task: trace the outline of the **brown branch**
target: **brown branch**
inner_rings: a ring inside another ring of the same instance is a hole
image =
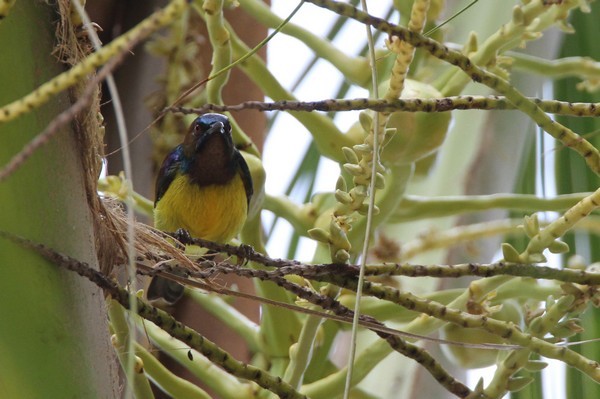
[[[365,271],[366,275],[377,276],[435,277],[456,278],[467,276],[489,277],[499,275],[508,275],[518,277],[528,277],[574,283],[586,285],[600,285],[600,273],[588,272],[583,270],[565,269],[557,269],[545,266],[502,262],[487,264],[472,263],[456,265],[432,265],[396,264],[368,265]],[[297,275],[310,279],[317,279],[322,276],[334,274],[350,277],[358,277],[359,269],[357,265],[339,264],[304,264],[295,260],[277,259],[271,258],[256,251],[251,247],[246,245],[236,246],[218,243],[190,237],[182,232],[164,233],[177,239],[184,245],[194,245],[235,256],[246,261],[252,261],[267,267],[274,267],[278,270],[269,272],[274,277],[281,277],[292,274]]]
[[[504,96],[475,96],[466,95],[440,98],[405,98],[390,100],[361,98],[347,99],[331,99],[316,101],[295,101],[285,100],[270,102],[248,101],[233,105],[208,104],[195,108],[191,108],[176,106],[166,108],[163,112],[171,112],[187,114],[202,114],[208,112],[224,112],[248,110],[257,110],[261,112],[276,111],[302,111],[306,112],[319,111],[352,111],[368,109],[379,112],[447,112],[455,110],[514,110],[518,109]],[[544,100],[533,97],[526,97],[545,112],[569,116],[588,117],[595,117],[600,116],[600,103],[578,103],[550,100]]]

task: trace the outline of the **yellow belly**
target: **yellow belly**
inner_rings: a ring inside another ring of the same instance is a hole
[[[244,185],[240,175],[236,175],[230,183],[225,185],[211,185],[202,188],[191,184],[186,176],[178,175],[170,185],[166,192],[157,204],[154,213],[155,228],[164,231],[173,232],[180,228],[186,229],[194,237],[219,242],[227,242],[238,234],[246,219],[247,211],[247,200]]]

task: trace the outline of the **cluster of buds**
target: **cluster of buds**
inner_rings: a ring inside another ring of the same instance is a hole
[[[511,244],[503,243],[502,246],[502,252],[505,261],[515,263],[543,263],[547,261],[542,252],[545,248],[540,248],[536,251],[531,251],[530,248],[522,253],[519,253]],[[540,236],[541,231],[537,213],[530,216],[525,216],[523,225],[521,226],[528,237],[533,240]],[[548,245],[547,248],[550,252],[557,254],[569,252],[569,245],[562,241],[557,238]]]
[[[327,229],[316,227],[308,231],[309,236],[317,241],[328,244],[331,252],[331,258],[333,262],[345,263],[349,261],[350,257],[351,244],[347,234],[351,229],[355,212],[366,216],[369,206],[367,200],[370,194],[369,187],[372,176],[372,167],[374,159],[374,151],[373,146],[374,138],[372,118],[363,112],[359,119],[364,131],[369,133],[362,144],[355,145],[351,148],[344,147],[343,152],[347,162],[343,166],[344,170],[352,176],[354,187],[348,189],[346,181],[343,176],[339,177],[336,185],[335,198],[337,202],[335,206]],[[385,185],[385,168],[378,162],[375,175],[375,189],[383,189]],[[378,213],[379,209],[375,207],[372,212]]]

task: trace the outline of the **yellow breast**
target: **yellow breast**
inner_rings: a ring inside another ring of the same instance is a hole
[[[240,175],[236,175],[230,183],[223,185],[213,185],[202,187],[190,183],[188,177],[184,175],[178,175],[170,185],[166,192],[157,204],[154,213],[155,228],[164,231],[173,232],[180,228],[186,229],[194,237],[219,242],[226,242],[236,236],[246,220],[247,210],[247,200],[244,185]]]

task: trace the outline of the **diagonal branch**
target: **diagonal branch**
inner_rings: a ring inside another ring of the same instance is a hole
[[[320,7],[328,9],[340,15],[351,18],[375,28],[425,50],[435,57],[458,67],[470,77],[474,82],[481,83],[493,89],[506,96],[509,101],[518,109],[529,116],[537,125],[566,146],[571,148],[582,156],[592,171],[600,175],[600,152],[589,142],[568,128],[553,120],[537,105],[512,86],[509,82],[489,72],[474,64],[468,57],[416,32],[414,32],[363,12],[348,4],[330,0],[305,0]]]

